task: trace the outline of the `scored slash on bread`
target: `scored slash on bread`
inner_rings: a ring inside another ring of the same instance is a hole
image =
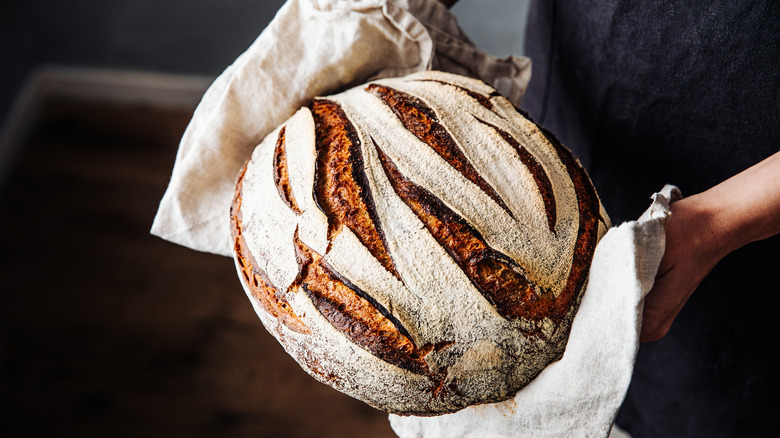
[[[244,286],[263,324],[307,372],[317,379],[385,411],[408,415],[435,415],[456,411],[472,404],[495,402],[510,398],[564,352],[571,324],[586,284],[594,247],[610,225],[590,180],[573,155],[550,135],[533,124],[492,88],[476,80],[439,72],[426,72],[402,78],[375,81],[334,96],[316,99],[260,143],[238,180],[231,215],[236,264]]]

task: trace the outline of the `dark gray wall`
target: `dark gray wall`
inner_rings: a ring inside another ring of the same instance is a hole
[[[510,54],[515,54],[519,55],[524,53],[525,30],[527,21],[530,0],[460,0],[451,10],[457,18],[461,28],[465,31],[478,47],[491,54],[501,57]]]
[[[28,75],[42,65],[52,64],[69,66],[129,69],[216,76],[242,52],[246,49],[270,21],[284,0],[41,0],[0,0],[0,7],[0,121],[5,120],[5,116]],[[453,9],[462,26],[481,48],[498,56],[521,52],[528,0],[461,0]]]
[[[249,45],[269,22],[284,0],[193,0],[185,1],[157,0],[4,0],[0,4],[0,57],[3,67],[0,71],[0,115],[5,115],[27,75],[37,67],[49,64],[73,66],[150,70],[171,73],[186,73],[217,75]]]

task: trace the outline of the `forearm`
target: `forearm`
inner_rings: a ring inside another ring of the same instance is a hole
[[[640,340],[645,341],[657,340],[665,336],[677,315],[701,281],[718,262],[729,253],[748,243],[770,237],[780,233],[780,151],[765,160],[704,192],[681,199],[671,205],[672,215],[666,226],[666,248],[653,289],[647,295],[644,308],[644,318]]]
[[[716,255],[720,258],[746,244],[755,241],[764,239],[780,233],[780,151],[761,162],[704,192],[690,197],[688,202],[695,203],[708,218],[709,230],[714,240]]]

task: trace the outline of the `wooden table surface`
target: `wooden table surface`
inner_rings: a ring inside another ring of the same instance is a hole
[[[343,437],[394,437],[385,414],[320,384],[303,372],[261,325],[241,287],[230,259],[186,249],[151,236],[148,231],[169,178],[179,139],[192,112],[69,101],[49,101],[0,190],[0,436],[117,437]]]

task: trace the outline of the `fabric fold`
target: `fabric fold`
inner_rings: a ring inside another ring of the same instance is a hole
[[[537,437],[607,437],[618,410],[624,399],[631,377],[638,347],[644,297],[651,288],[665,248],[665,224],[670,215],[669,204],[681,196],[675,186],[668,186],[652,196],[652,204],[640,219],[611,228],[597,246],[590,272],[589,282],[573,325],[563,359],[550,365],[535,379],[512,399],[500,403],[474,406],[455,413],[436,417],[410,417],[390,416],[391,426],[401,438],[424,437],[428,438]]]
[[[205,94],[182,138],[168,189],[164,195],[151,230],[152,234],[193,249],[230,256],[230,243],[227,217],[236,176],[241,167],[264,137],[314,97],[333,93],[374,78],[395,77],[433,68],[474,76],[489,83],[514,84],[509,89],[518,103],[528,79],[530,64],[525,58],[513,57],[500,60],[479,51],[459,28],[455,19],[445,7],[433,0],[291,0],[284,4],[270,24],[244,53],[217,78]]]

